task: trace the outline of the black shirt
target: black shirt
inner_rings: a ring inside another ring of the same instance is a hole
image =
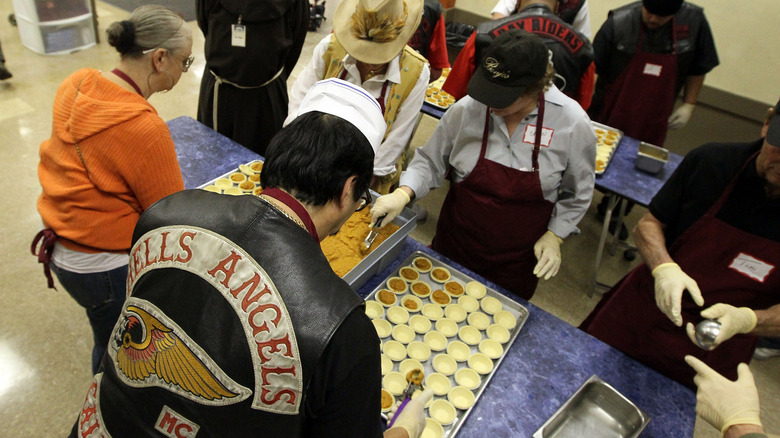
[[[373,325],[361,307],[353,311],[336,331],[323,354],[306,393],[308,398],[304,401],[305,413],[309,420],[305,423],[303,436],[379,437],[383,432],[380,414],[381,408],[381,375],[380,344]]]
[[[693,150],[687,155],[671,177],[650,203],[649,210],[655,217],[667,226],[665,233],[668,246],[712,207],[745,163],[749,162],[723,207],[716,215],[717,218],[739,229],[780,243],[780,199],[767,199],[764,187],[765,181],[757,174],[755,157],[751,158],[763,146],[763,139],[750,143],[712,143],[701,146]]]

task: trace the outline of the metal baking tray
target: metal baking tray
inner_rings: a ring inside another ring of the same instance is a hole
[[[669,152],[667,149],[644,142],[640,142],[638,147],[637,156],[634,162],[636,168],[652,174],[658,174],[669,160]]]
[[[213,185],[216,180],[223,178],[229,179],[229,176],[234,173],[240,173],[241,171],[237,165],[235,168],[225,173],[206,182],[202,184],[197,187],[198,189],[202,189],[210,185]],[[264,162],[262,159],[252,160],[252,161],[248,163],[240,163],[243,164],[247,164],[252,163],[257,161]],[[233,186],[235,187],[239,186],[233,182]]]
[[[397,259],[403,246],[404,240],[416,226],[416,212],[409,208],[404,208],[402,212],[391,222],[400,228],[379,244],[363,259],[343,277],[354,291],[358,290],[373,276],[381,272]],[[232,170],[197,187],[204,188],[220,178],[228,178],[231,173],[239,172],[238,166]],[[378,193],[371,191],[373,201],[380,196]]]
[[[426,90],[432,90],[437,93],[447,93],[443,92],[442,88],[451,70],[450,68],[444,68],[442,71],[441,76],[434,81],[429,84]],[[424,102],[438,109],[445,111],[455,103],[449,104],[444,106],[439,104],[430,96],[428,96],[426,91]]]
[[[620,143],[625,134],[622,131],[612,127],[599,123],[591,121],[591,123],[595,130],[597,128],[602,130],[615,132],[618,135],[608,157],[605,165],[603,169],[596,169],[595,174],[598,175],[603,174],[606,170],[611,162]]]
[[[600,437],[634,438],[639,436],[650,420],[648,415],[615,389],[594,374],[563,404],[553,416],[549,419],[534,433],[533,438],[567,438]]]
[[[518,336],[528,317],[529,312],[525,307],[493,289],[486,286],[486,297],[490,296],[499,300],[505,310],[509,311],[516,319],[516,324],[514,328],[509,330],[510,336],[509,340],[503,344],[503,354],[498,358],[493,360],[493,368],[491,372],[482,376],[480,385],[472,391],[475,396],[475,405],[488,384]],[[456,280],[463,285],[475,279],[428,254],[421,251],[415,251],[406,258],[403,263],[367,296],[366,300],[373,300],[380,289],[386,289],[386,282],[390,277],[398,276],[401,268],[409,266],[416,257],[424,257],[432,262],[432,267],[445,267],[451,272],[451,280]],[[444,437],[454,437],[472,410],[473,406],[467,410],[456,409],[456,419],[449,425],[443,425]],[[442,285],[431,280],[429,273],[421,273],[419,280],[428,283],[433,289],[444,289]],[[432,364],[433,357],[440,352],[432,352],[431,357],[423,363],[425,376],[435,371]],[[397,294],[397,307],[405,296],[413,294],[408,290],[403,294]],[[458,362],[458,370],[469,367],[466,362]],[[398,371],[400,362],[393,362],[393,367],[391,371]],[[450,378],[451,387],[457,386],[453,374]],[[424,335],[416,334],[414,341],[422,341]],[[447,338],[448,344],[454,340],[459,340],[457,335]],[[478,346],[470,346],[471,354],[478,352]],[[446,395],[442,396],[434,395],[433,400],[440,399],[447,399]],[[431,302],[430,297],[421,300],[424,305]],[[386,320],[387,308],[383,307],[384,312],[382,318]],[[467,320],[458,324],[459,328],[467,324]],[[480,330],[484,340],[487,338],[484,330]],[[422,312],[410,312],[411,316]],[[393,338],[388,336],[382,343]],[[391,326],[395,325],[391,322]]]
[[[375,248],[343,277],[353,290],[357,291],[366,283],[368,279],[385,270],[391,263],[397,259],[401,251],[405,239],[417,225],[417,214],[414,210],[405,207],[401,213],[391,222],[400,228],[392,234]],[[370,191],[374,202],[379,195],[375,192]]]

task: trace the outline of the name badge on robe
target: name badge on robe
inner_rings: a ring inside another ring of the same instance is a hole
[[[524,134],[523,138],[523,142],[532,144],[533,145],[535,141],[536,129],[536,125],[527,125]],[[549,147],[553,134],[554,130],[549,128],[542,128],[541,141],[541,146],[545,147]]]
[[[230,25],[232,29],[231,36],[231,45],[235,47],[246,47],[246,26],[239,24]]]
[[[741,253],[736,256],[729,266],[729,268],[733,269],[741,274],[758,281],[764,283],[766,278],[776,267],[756,258],[744,253]]]
[[[656,64],[646,63],[644,69],[643,74],[648,75],[659,77],[661,74],[662,70],[662,66]]]

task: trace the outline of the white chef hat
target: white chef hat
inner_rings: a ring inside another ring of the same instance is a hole
[[[360,130],[369,141],[375,153],[382,141],[386,130],[386,125],[381,108],[376,99],[360,87],[340,79],[332,78],[317,82],[306,94],[302,101],[298,111],[297,116],[313,111],[317,111],[337,116],[349,122]]]

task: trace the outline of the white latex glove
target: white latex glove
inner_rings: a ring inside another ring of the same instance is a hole
[[[683,128],[687,124],[691,117],[691,116],[696,104],[684,103],[675,111],[671,115],[668,120],[668,129],[678,129]]]
[[[714,342],[715,346],[719,345],[737,334],[748,333],[752,331],[756,326],[757,322],[757,318],[754,311],[746,307],[742,307],[738,308],[724,303],[718,303],[701,312],[701,316],[708,319],[714,319],[721,323],[720,331]],[[688,323],[686,329],[689,337],[695,344],[695,329],[692,323]]]
[[[558,273],[561,263],[561,259],[560,244],[564,241],[559,237],[548,230],[543,235],[534,245],[534,254],[538,261],[532,273],[540,278],[547,280],[554,276]]]
[[[372,221],[371,227],[382,216],[386,214],[387,215],[382,224],[383,226],[393,221],[403,209],[411,200],[408,194],[402,188],[397,188],[396,190],[389,194],[378,197],[370,210]]]
[[[752,374],[748,365],[744,363],[738,365],[738,380],[734,382],[727,379],[712,369],[702,361],[689,355],[684,358],[688,364],[697,372],[694,381],[698,387],[696,411],[700,417],[723,433],[730,427],[737,424],[751,424],[761,427],[759,399],[758,394]]]
[[[423,391],[419,396],[409,401],[398,416],[392,428],[400,427],[406,430],[410,438],[415,438],[419,437],[426,425],[425,417],[424,413],[425,405],[433,396],[433,390],[429,388]]]
[[[704,301],[696,281],[683,272],[679,266],[675,263],[664,263],[657,266],[651,273],[655,279],[655,297],[658,308],[678,327],[682,326],[681,307],[681,303],[683,291],[687,289],[696,304],[702,306]]]

